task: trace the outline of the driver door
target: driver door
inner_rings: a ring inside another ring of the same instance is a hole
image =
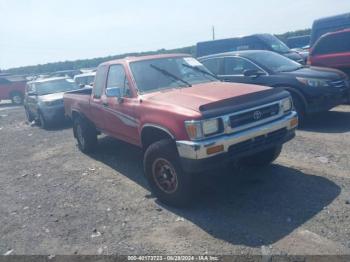
[[[106,103],[104,103],[105,109],[105,129],[107,133],[114,137],[122,139],[133,144],[138,144],[138,129],[139,123],[135,116],[134,108],[139,102],[132,94],[129,84],[129,81],[124,68],[123,64],[114,64],[116,65],[111,65],[108,72],[106,88]],[[111,95],[109,94],[108,89],[118,90],[117,95],[115,92]]]

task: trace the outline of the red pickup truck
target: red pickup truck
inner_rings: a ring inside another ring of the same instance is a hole
[[[23,103],[24,93],[26,82],[25,80],[21,81],[16,80],[15,82],[11,80],[6,77],[0,76],[0,101],[3,100],[11,100],[13,104],[19,105]]]
[[[101,132],[142,148],[144,152],[144,172],[152,191],[161,201],[171,205],[183,205],[188,203],[193,192],[192,183],[201,171],[231,162],[244,165],[268,165],[278,157],[283,144],[294,137],[298,121],[297,115],[293,108],[290,94],[285,91],[254,85],[221,82],[200,63],[191,56],[180,54],[133,57],[102,63],[98,68],[93,88],[74,91],[65,93],[64,98],[65,113],[73,120],[73,131],[81,151],[89,153],[97,146],[97,137]]]

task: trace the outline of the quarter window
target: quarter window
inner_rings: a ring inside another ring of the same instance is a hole
[[[226,57],[224,60],[224,75],[243,75],[245,70],[258,70],[258,69],[255,65],[248,61],[244,59],[236,57]]]

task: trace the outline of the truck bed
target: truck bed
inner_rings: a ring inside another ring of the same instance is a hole
[[[72,116],[72,112],[75,111],[87,114],[88,116],[90,102],[90,98],[92,93],[92,88],[85,88],[77,90],[66,92],[64,95],[64,103],[65,115],[69,117],[70,119]]]

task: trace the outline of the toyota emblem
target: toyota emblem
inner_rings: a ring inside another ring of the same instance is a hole
[[[262,115],[261,111],[255,111],[253,115],[254,120],[259,120],[262,116]]]

